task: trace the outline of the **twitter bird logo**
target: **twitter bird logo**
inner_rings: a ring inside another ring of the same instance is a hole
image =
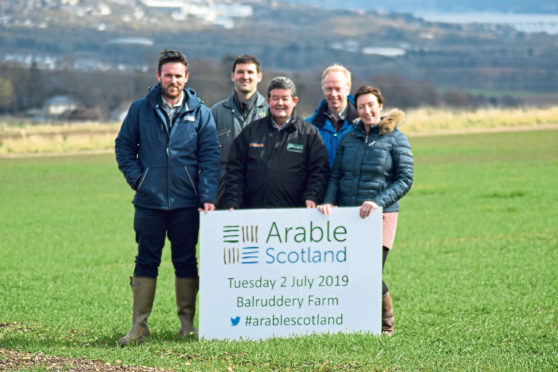
[[[230,318],[231,324],[233,326],[237,326],[239,323],[241,318],[240,317],[240,316],[235,317],[237,318]]]

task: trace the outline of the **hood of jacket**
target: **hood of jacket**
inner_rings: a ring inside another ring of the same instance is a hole
[[[392,109],[387,115],[382,117],[380,123],[376,124],[371,127],[371,133],[376,132],[380,135],[384,135],[388,133],[393,131],[397,127],[403,125],[405,116],[404,112],[398,109]],[[360,132],[364,132],[363,124],[361,122],[360,118],[357,118],[354,122],[354,128]]]

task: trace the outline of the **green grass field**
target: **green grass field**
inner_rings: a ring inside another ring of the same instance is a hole
[[[544,131],[426,137],[411,137],[415,160],[415,182],[410,193],[402,200],[397,238],[384,272],[393,297],[396,320],[394,337],[380,337],[358,334],[320,335],[258,342],[186,341],[177,338],[178,320],[175,314],[173,273],[168,247],[164,252],[153,313],[149,319],[153,337],[141,346],[117,348],[117,339],[128,331],[131,320],[131,291],[128,284],[136,251],[132,226],[132,194],[118,170],[112,155],[96,155],[17,159],[0,159],[0,348],[78,358],[98,359],[116,365],[149,366],[176,370],[229,371],[420,371],[558,371],[558,130]],[[46,366],[38,366],[32,370],[46,370]]]

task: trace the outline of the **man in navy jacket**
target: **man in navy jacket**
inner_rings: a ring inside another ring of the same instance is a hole
[[[257,120],[246,126],[234,141],[230,151],[228,164],[225,178],[227,191],[223,205],[226,209],[249,208],[285,208],[300,207],[315,208],[323,199],[329,175],[326,149],[316,128],[296,115],[295,107],[297,103],[296,88],[291,79],[279,76],[270,81],[267,91],[267,98],[270,113],[267,117]]]
[[[157,77],[159,84],[148,92],[146,97],[133,103],[115,141],[115,150],[118,166],[131,188],[136,191],[133,203],[135,207],[134,226],[138,248],[133,276],[130,281],[133,292],[133,322],[129,333],[118,341],[121,347],[131,342],[140,342],[151,333],[146,323],[152,308],[162,249],[167,235],[171,243],[172,259],[176,278],[175,283],[178,316],[181,322],[179,333],[185,336],[195,332],[193,322],[198,284],[198,275],[196,255],[200,211],[208,212],[215,209],[220,161],[220,155],[215,124],[210,111],[201,101],[193,90],[185,87],[188,77],[188,62],[185,55],[175,50],[165,50],[159,59]]]

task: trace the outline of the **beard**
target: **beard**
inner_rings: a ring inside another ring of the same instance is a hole
[[[171,99],[175,99],[181,96],[182,90],[178,85],[169,85],[165,87],[162,87],[162,93],[163,97]]]

